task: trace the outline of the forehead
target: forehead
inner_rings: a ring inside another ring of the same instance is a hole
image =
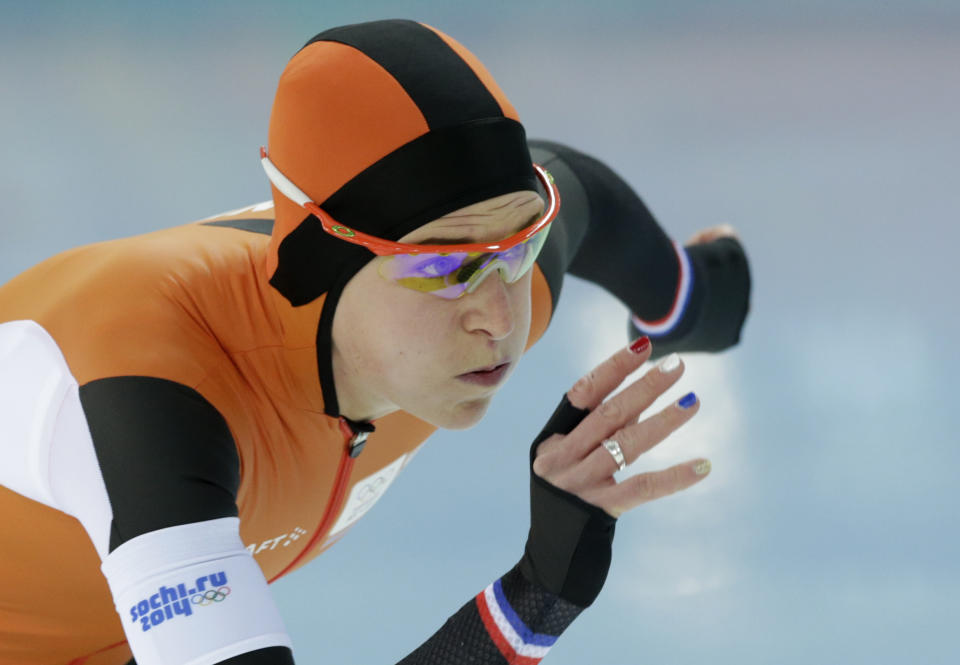
[[[431,244],[435,241],[462,243],[496,241],[514,234],[533,223],[542,213],[545,205],[538,193],[533,191],[518,191],[487,199],[459,209],[430,222],[401,238],[401,242]]]

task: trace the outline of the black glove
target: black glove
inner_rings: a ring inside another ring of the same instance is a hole
[[[580,607],[587,607],[596,599],[606,579],[611,559],[611,550],[616,520],[601,508],[588,503],[573,494],[552,485],[535,474],[532,467],[538,445],[553,434],[568,434],[588,415],[589,411],[571,406],[565,395],[544,428],[532,444],[530,452],[531,496],[531,525],[520,569],[526,579],[545,588],[552,593]]]
[[[751,277],[749,263],[743,247],[736,238],[722,237],[709,242],[685,247],[694,272],[692,289],[685,313],[675,329],[662,336],[651,335],[654,341],[653,359],[675,352],[694,351],[718,352],[738,344],[750,307]],[[632,316],[628,315],[628,336],[631,342],[642,334],[632,322]]]

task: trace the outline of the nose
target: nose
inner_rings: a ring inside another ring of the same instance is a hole
[[[500,275],[500,270],[493,269],[483,276],[482,280],[473,290],[462,297],[465,307],[462,317],[464,328],[467,332],[484,334],[494,340],[502,340],[511,334],[515,324],[515,315],[506,285]]]

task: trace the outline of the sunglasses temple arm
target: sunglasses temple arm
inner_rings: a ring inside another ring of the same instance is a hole
[[[297,187],[278,170],[272,163],[266,155],[265,150],[261,147],[261,164],[270,182],[287,198],[301,206],[304,206],[312,201],[304,192]]]

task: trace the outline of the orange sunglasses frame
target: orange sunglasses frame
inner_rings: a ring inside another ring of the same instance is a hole
[[[548,171],[536,163],[531,164],[548,195],[547,207],[542,217],[516,234],[497,243],[481,243],[442,245],[424,245],[393,242],[367,234],[339,223],[295,185],[270,161],[265,147],[260,147],[261,163],[271,183],[286,197],[304,208],[319,220],[325,232],[347,242],[363,246],[378,256],[405,254],[413,255],[425,253],[484,252],[497,252],[507,250],[528,240],[551,223],[557,215],[560,205],[560,195],[552,176]]]

